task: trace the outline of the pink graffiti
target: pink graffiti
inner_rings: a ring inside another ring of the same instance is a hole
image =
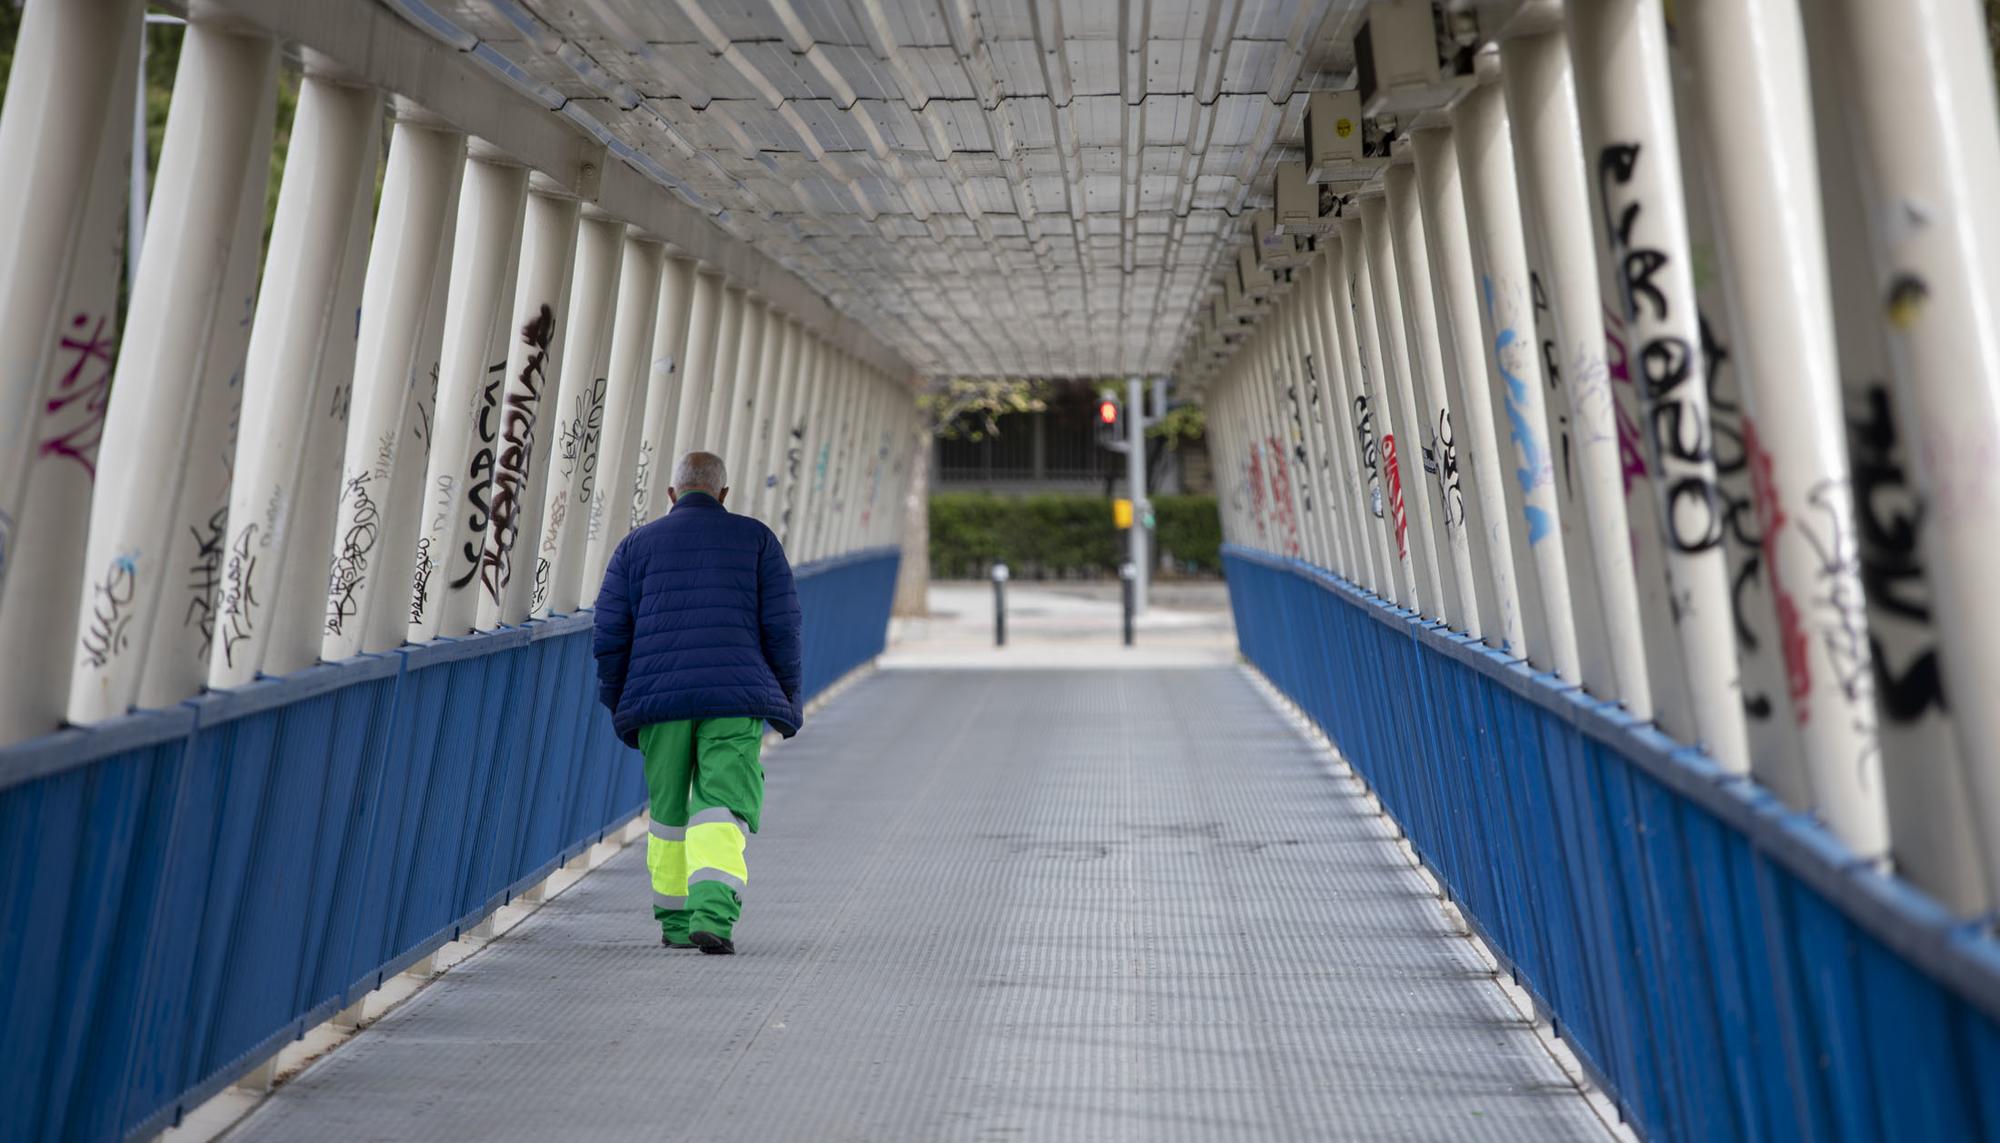
[[[1250,488],[1253,517],[1260,536],[1265,532],[1264,477],[1262,462],[1263,446],[1253,443],[1250,453],[1248,477]]]
[[[1787,589],[1780,569],[1778,536],[1788,521],[1776,491],[1772,460],[1763,447],[1753,422],[1746,417],[1743,422],[1743,441],[1750,472],[1756,516],[1762,528],[1761,546],[1779,627],[1779,635],[1794,717],[1802,727],[1810,720],[1811,671],[1808,653],[1809,642],[1798,603]]]
[[[81,418],[40,443],[38,455],[68,457],[82,466],[94,481],[95,459],[103,435],[113,364],[113,337],[105,331],[109,318],[99,316],[92,325],[89,315],[79,312],[70,320],[71,331],[81,331],[89,324],[89,333],[71,332],[60,339],[59,350],[75,357],[56,382],[54,393],[45,402],[45,413],[52,418],[73,409]]]
[[[1613,401],[1620,454],[1624,493],[1629,497],[1636,481],[1644,481],[1647,472],[1640,429],[1624,402]],[[1624,322],[1618,314],[1607,308],[1604,313],[1607,352],[1606,357],[1607,372],[1614,382],[1628,386],[1633,383],[1629,368],[1629,354],[1623,338]]]
[[[1288,554],[1297,555],[1301,550],[1298,534],[1298,524],[1289,471],[1285,457],[1285,451],[1276,436],[1267,438],[1267,447],[1271,461],[1269,472],[1273,502],[1280,523],[1286,534]]]
[[[1385,434],[1382,439],[1382,452],[1390,505],[1398,547],[1399,557],[1407,559],[1409,555],[1407,540],[1407,525],[1396,443],[1394,434]]]

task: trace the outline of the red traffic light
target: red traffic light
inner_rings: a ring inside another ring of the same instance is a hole
[[[1112,425],[1118,423],[1119,409],[1117,402],[1108,398],[1100,400],[1098,410],[1101,423],[1107,425]]]

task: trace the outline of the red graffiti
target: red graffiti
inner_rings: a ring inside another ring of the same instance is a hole
[[[1777,537],[1788,521],[1776,491],[1772,460],[1762,446],[1754,424],[1747,416],[1743,422],[1743,441],[1750,472],[1756,516],[1762,528],[1761,545],[1769,584],[1774,601],[1794,718],[1802,726],[1810,720],[1811,671],[1808,655],[1809,640],[1803,625],[1802,614],[1781,575]]]
[[[1250,452],[1248,475],[1253,516],[1260,536],[1265,532],[1264,479],[1262,460],[1263,447],[1253,442]]]
[[[73,332],[60,338],[60,351],[76,356],[57,380],[53,394],[45,402],[45,413],[52,418],[69,411],[76,420],[39,444],[39,456],[65,456],[82,465],[94,481],[96,456],[102,437],[112,376],[114,339],[106,330],[109,318],[97,317],[93,326],[88,314],[78,313],[69,322]],[[91,326],[88,335],[80,333],[87,324]]]
[[[1290,477],[1284,450],[1276,436],[1267,438],[1267,447],[1271,462],[1269,470],[1273,503],[1280,523],[1286,534],[1288,554],[1298,555],[1301,549],[1297,532],[1298,524]]]
[[[1389,501],[1398,547],[1399,557],[1407,559],[1409,555],[1407,540],[1407,525],[1396,443],[1394,434],[1385,434],[1382,439],[1382,451],[1384,467],[1389,494]]]

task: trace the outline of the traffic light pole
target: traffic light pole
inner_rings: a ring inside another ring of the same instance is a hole
[[[1151,515],[1146,490],[1144,384],[1140,377],[1128,377],[1125,410],[1127,437],[1128,494],[1132,502],[1133,518],[1128,532],[1129,560],[1135,572],[1132,582],[1134,612],[1143,614],[1147,608],[1150,569],[1147,552],[1147,522]]]

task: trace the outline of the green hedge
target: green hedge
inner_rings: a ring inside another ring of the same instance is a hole
[[[931,574],[939,578],[985,578],[994,560],[1004,560],[1016,574],[1027,578],[1113,576],[1125,553],[1124,536],[1113,526],[1111,504],[1103,498],[1084,494],[1042,494],[1016,498],[969,492],[933,493],[929,501]],[[1220,524],[1213,496],[1162,496],[1154,499],[1158,542],[1182,571],[1219,573]]]
[[[1221,574],[1220,550],[1222,534],[1216,498],[1212,495],[1175,495],[1155,497],[1156,536],[1159,548],[1185,570],[1209,574]]]

